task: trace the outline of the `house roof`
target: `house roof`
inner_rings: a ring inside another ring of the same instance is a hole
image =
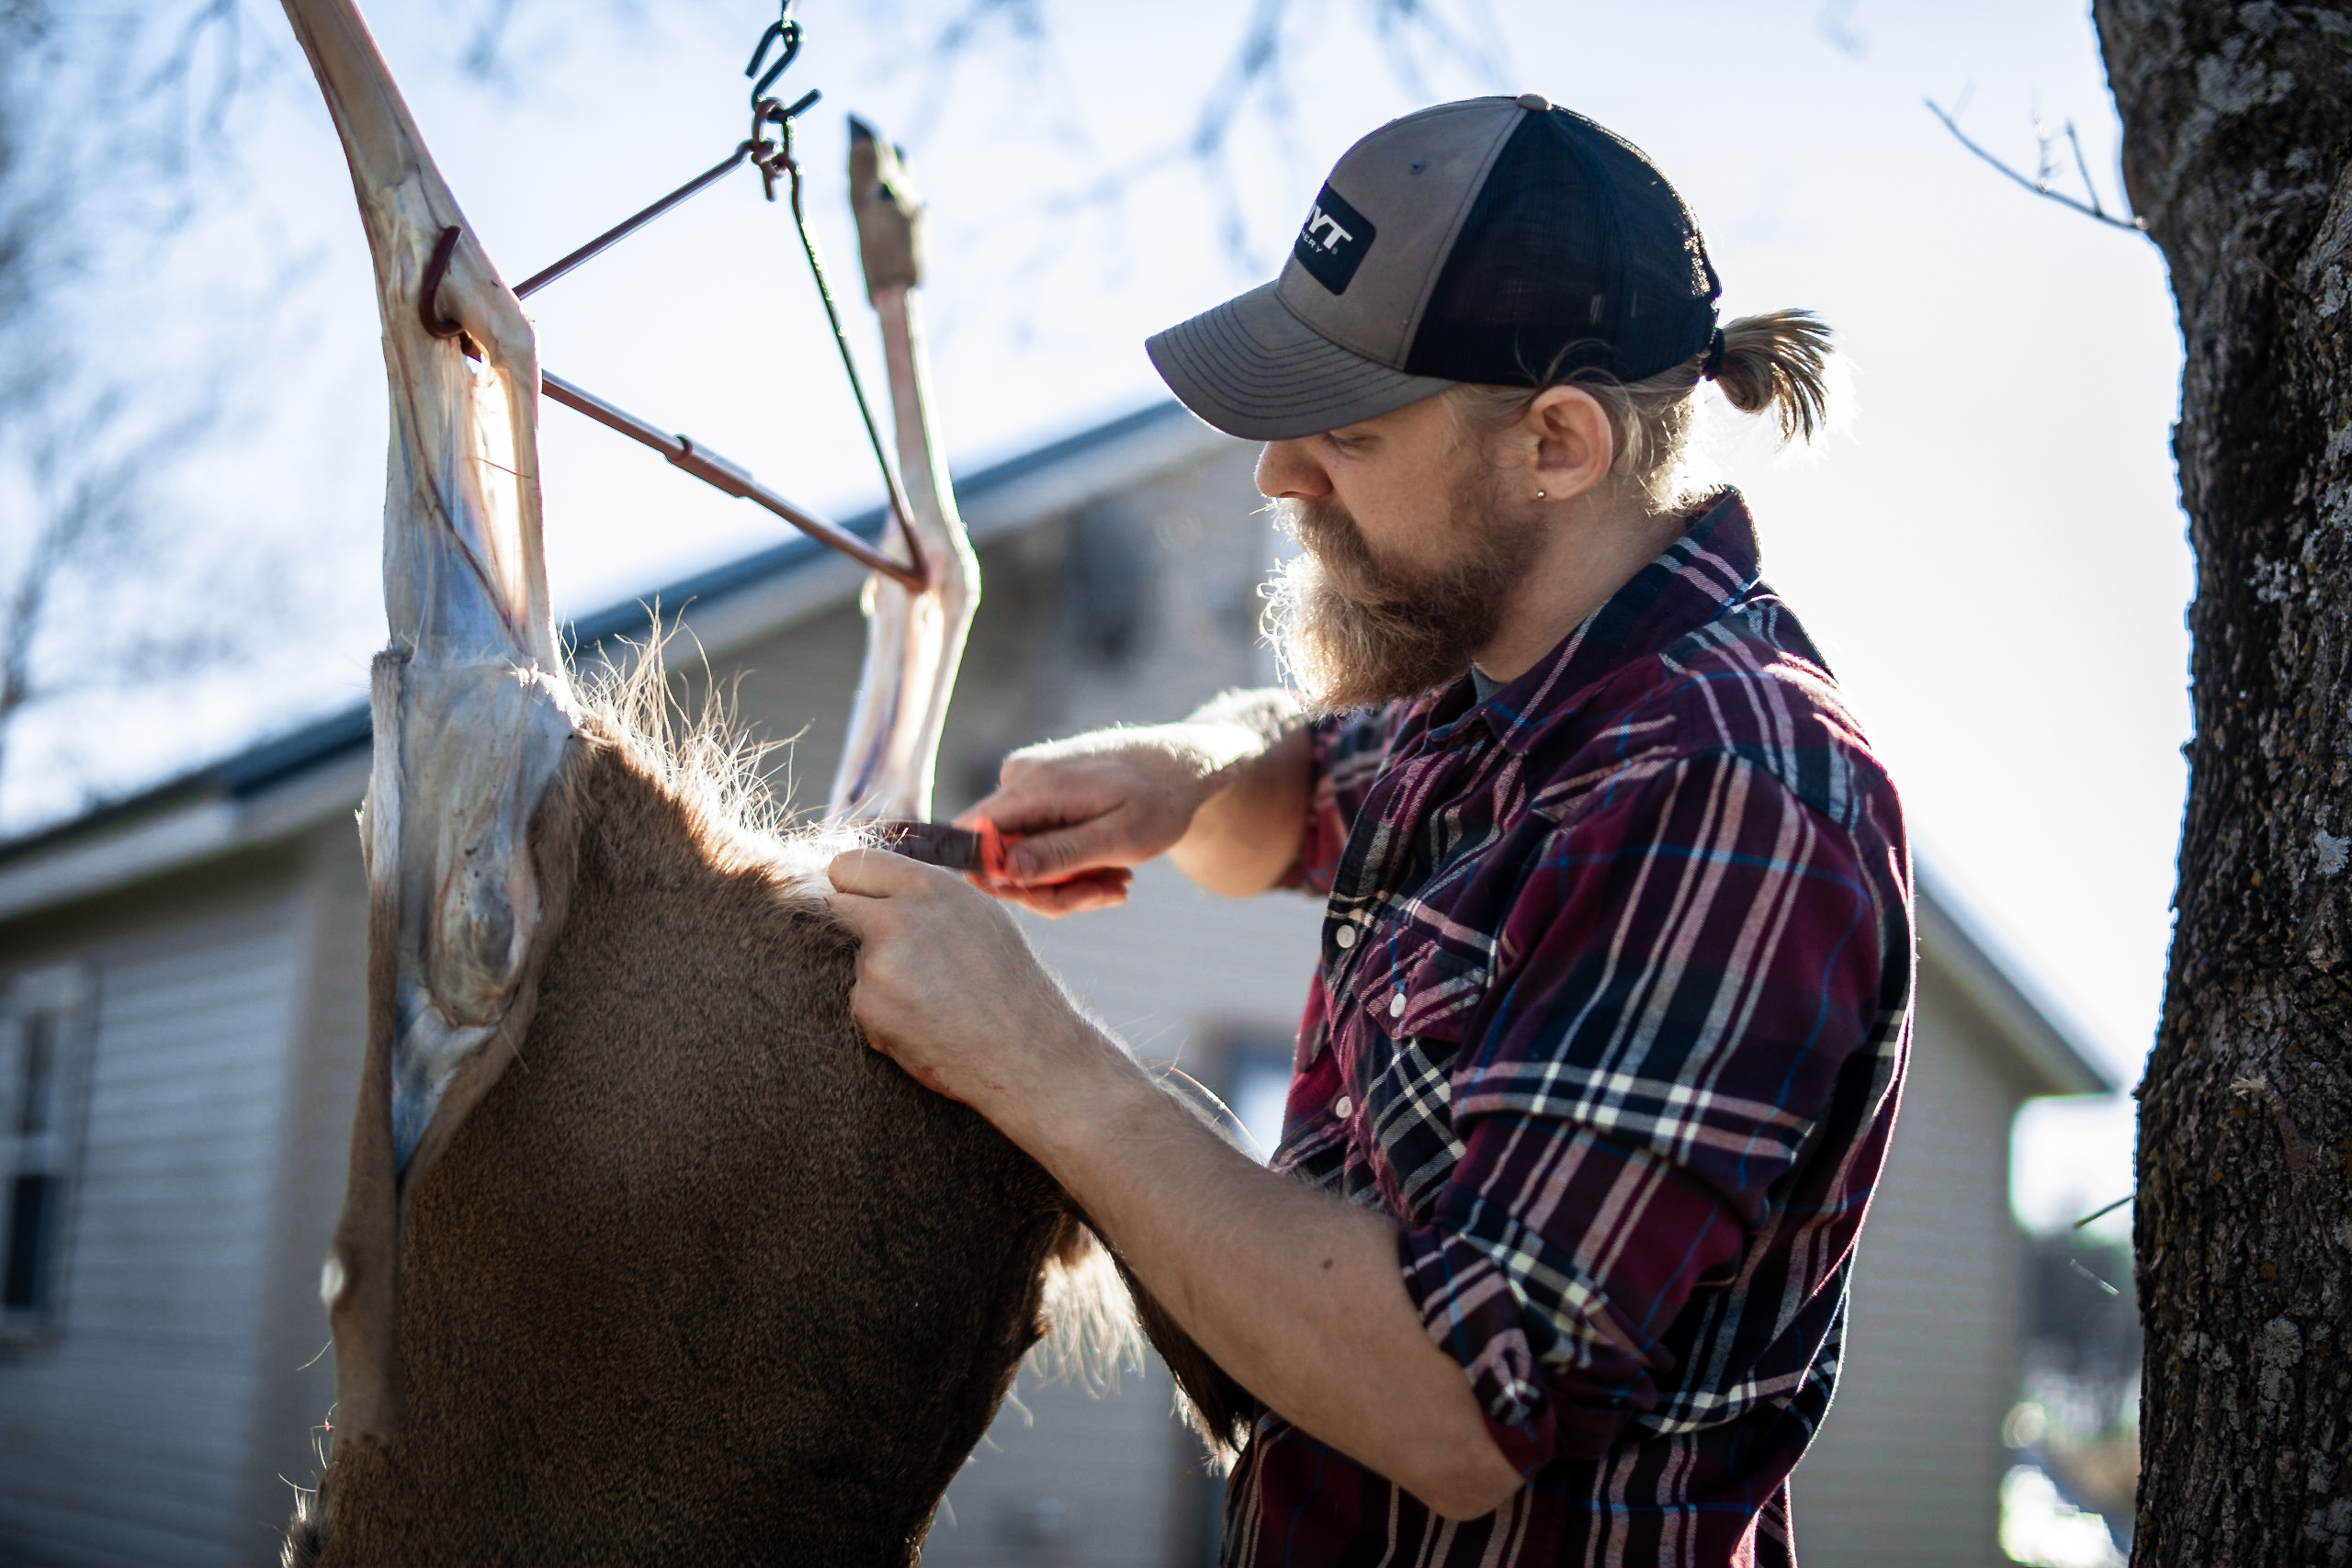
[[[0,846],[0,921],[62,904],[294,832],[353,807],[367,786],[371,716],[364,702],[317,718],[131,795]],[[983,542],[1088,504],[1134,482],[1231,445],[1170,401],[1153,405],[954,480],[960,509],[974,541]],[[669,583],[652,594],[574,618],[564,630],[579,653],[648,633],[655,608],[713,656],[850,596],[865,580],[862,568],[797,535],[782,544]],[[2112,1093],[2118,1086],[2075,1043],[2078,1032],[1930,870],[1922,866],[1916,889],[1923,967],[1941,975],[2005,1045],[2026,1095]],[[843,525],[868,541],[880,537],[886,515],[877,506]]]
[[[1932,971],[1949,982],[1963,1006],[1974,1012],[2008,1051],[2013,1070],[2028,1097],[2116,1093],[2122,1085],[2080,1044],[2083,1030],[2035,979],[2030,967],[2009,951],[1933,865],[1915,856],[1915,917],[1922,972]]]
[[[0,919],[93,893],[202,857],[282,834],[356,800],[365,784],[371,721],[363,701],[310,721],[118,800],[0,845]],[[1170,401],[1155,404],[953,480],[968,531],[978,543],[1087,503],[1135,480],[1230,444]],[[645,636],[655,610],[713,655],[856,592],[864,569],[798,534],[779,545],[673,581],[650,594],[576,617],[560,629],[576,654],[590,654],[614,639]],[[842,525],[869,542],[881,536],[886,513],[876,506]]]

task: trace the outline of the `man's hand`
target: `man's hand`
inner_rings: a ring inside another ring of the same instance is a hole
[[[1007,836],[1012,886],[989,885],[989,891],[1051,916],[1123,903],[1135,865],[1171,850],[1181,870],[1214,891],[1238,895],[1270,887],[1294,856],[1306,817],[1310,762],[1303,734],[1285,726],[1295,710],[1286,695],[1269,692],[1222,699],[1182,724],[1103,731],[1017,750],[1002,765],[1000,788],[956,820],[963,826],[985,817]]]
[[[1050,916],[1110,907],[1125,902],[1133,866],[1166,852],[1183,837],[1209,790],[1216,761],[1179,726],[1102,732],[1017,750],[1001,764],[1000,788],[956,820],[966,827],[985,817],[1011,840],[1005,859],[1015,884],[989,890]]]
[[[862,940],[851,1011],[867,1039],[928,1088],[971,1105],[994,1119],[1035,1073],[1052,1071],[1057,1055],[1094,1045],[1094,1036],[1037,960],[1008,913],[955,874],[881,850],[857,850],[834,858],[828,870],[835,889],[831,908]]]

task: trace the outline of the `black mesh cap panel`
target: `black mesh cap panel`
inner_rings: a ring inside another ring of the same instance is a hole
[[[1638,150],[1583,117],[1555,107],[1528,115],[1505,146],[1472,206],[1426,308],[1405,367],[1411,374],[1491,384],[1537,385],[1573,369],[1599,369],[1630,383],[1703,353],[1712,340],[1719,288],[1692,214],[1665,178]]]

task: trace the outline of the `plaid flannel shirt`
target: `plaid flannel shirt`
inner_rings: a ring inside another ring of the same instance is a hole
[[[1536,667],[1482,702],[1468,679],[1417,701],[1316,723],[1313,815],[1292,881],[1331,896],[1275,1168],[1398,1220],[1404,1282],[1431,1337],[1463,1364],[1495,1442],[1528,1483],[1492,1516],[1459,1524],[1267,1411],[1228,1483],[1226,1557],[1230,1564],[1792,1564],[1786,1480],[1827,1408],[1838,1369],[1852,1253],[1894,1120],[1908,1043],[1913,970],[1909,858],[1896,795],[1792,615],[1759,580],[1753,526],[1736,492],[1724,492],[1660,556]]]

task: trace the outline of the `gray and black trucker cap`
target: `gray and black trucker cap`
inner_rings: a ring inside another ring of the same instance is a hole
[[[1538,387],[1577,369],[1603,370],[1628,383],[1669,368],[1711,348],[1720,288],[1691,212],[1641,151],[1591,121],[1532,94],[1442,104],[1391,122],[1356,142],[1337,164],[1310,210],[1278,279],[1147,340],[1147,353],[1178,398],[1207,423],[1239,437],[1277,441],[1317,433],[1386,413],[1462,381]]]

